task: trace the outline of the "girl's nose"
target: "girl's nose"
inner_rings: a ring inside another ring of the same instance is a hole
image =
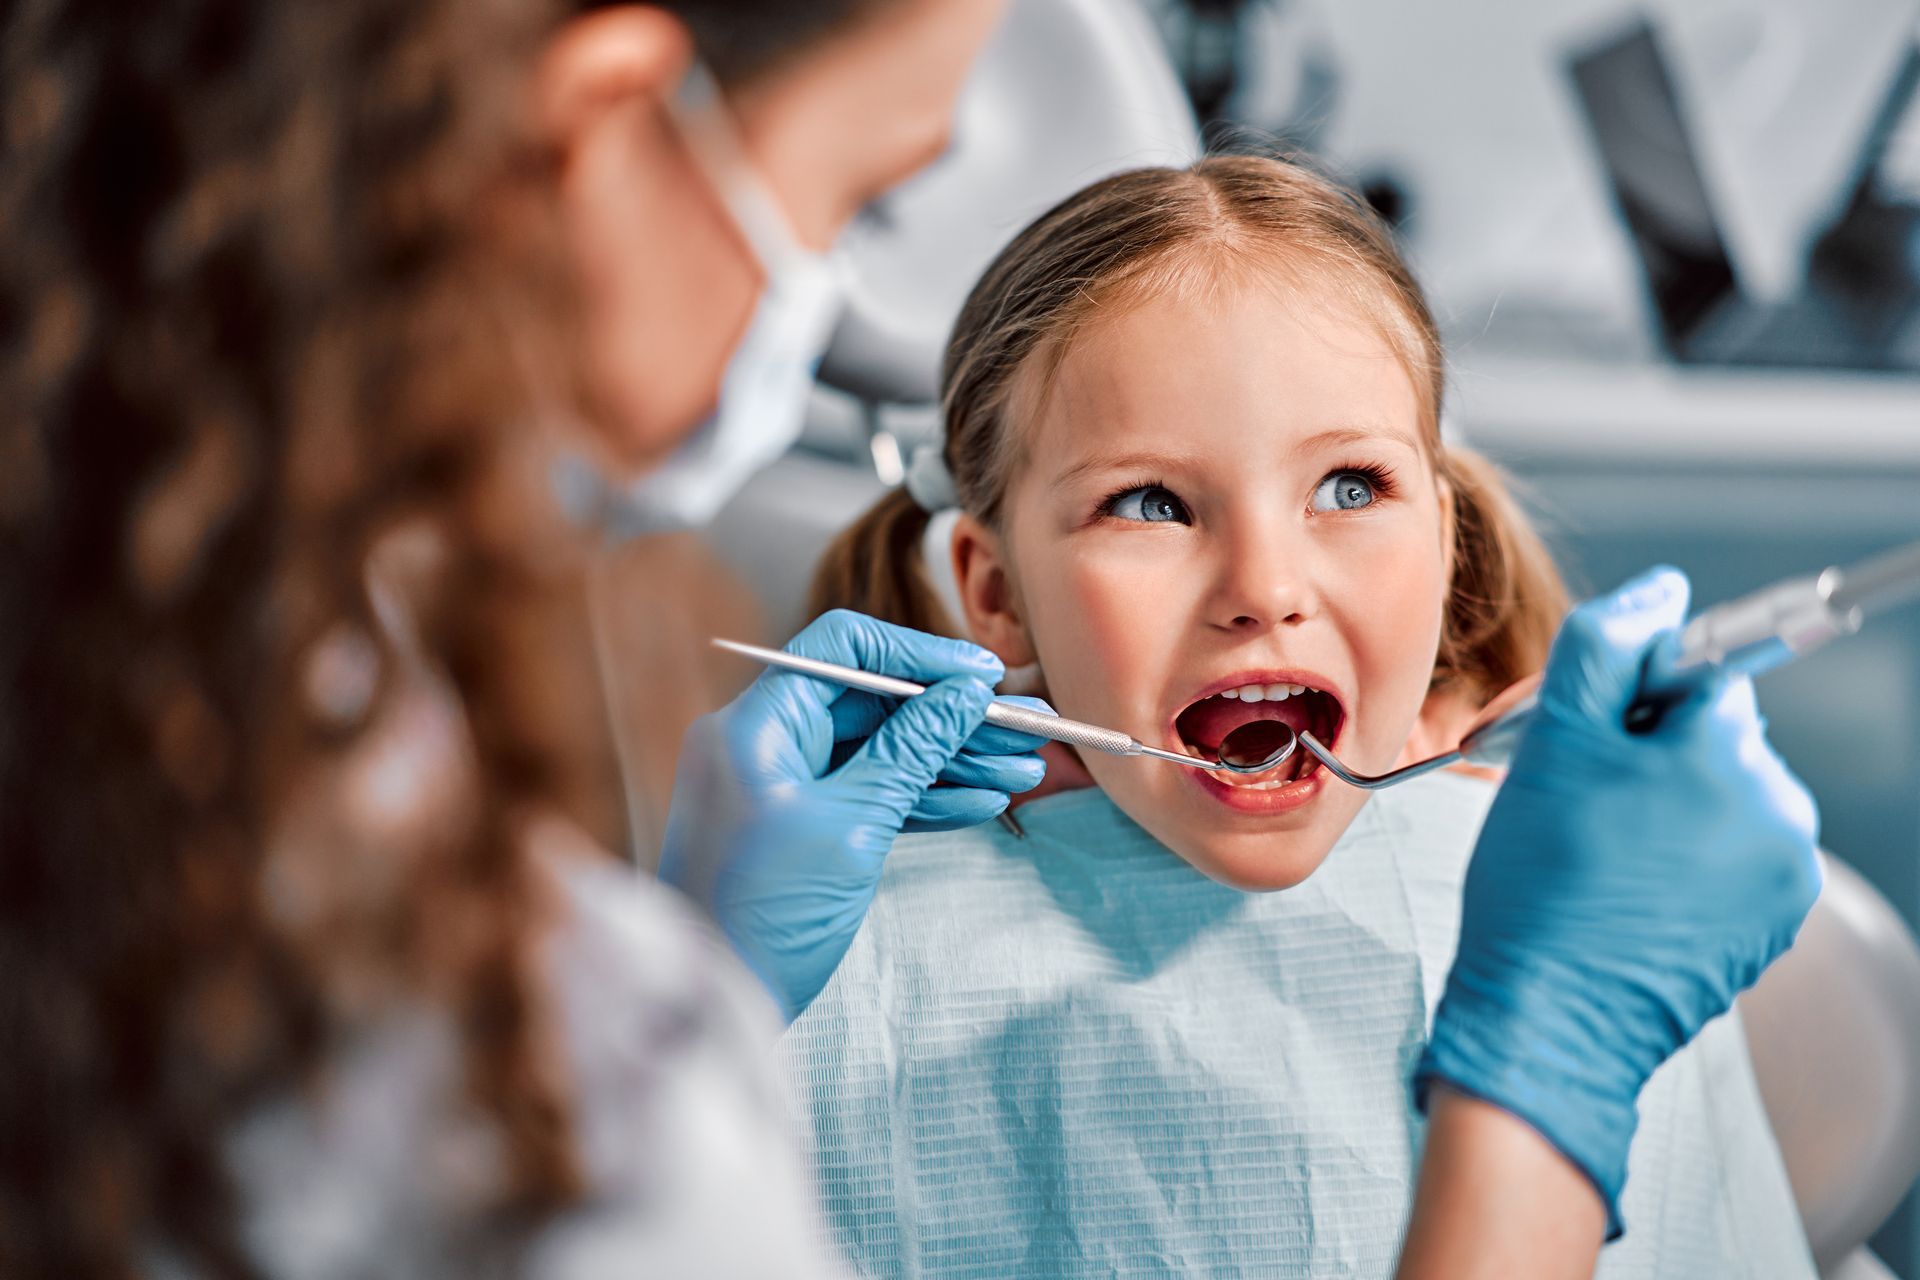
[[[1316,593],[1311,583],[1310,567],[1277,529],[1252,529],[1222,543],[1213,599],[1209,609],[1209,622],[1224,630],[1251,634],[1304,621],[1316,608]]]

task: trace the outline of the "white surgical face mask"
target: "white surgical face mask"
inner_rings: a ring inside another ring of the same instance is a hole
[[[750,477],[784,453],[800,437],[814,377],[844,305],[847,284],[839,260],[803,247],[770,189],[752,167],[710,73],[696,65],[672,110],[707,176],[721,196],[763,269],[766,281],[747,330],[731,356],[722,379],[717,410],[663,465],[609,493],[600,518],[613,536],[705,526]]]

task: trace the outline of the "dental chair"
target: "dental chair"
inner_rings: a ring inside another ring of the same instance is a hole
[[[1828,855],[1824,890],[1793,948],[1739,1001],[1755,1073],[1816,1261],[1825,1280],[1892,1280],[1892,1275],[1864,1246],[1920,1174],[1920,946],[1889,902],[1850,866]]]
[[[1033,218],[1087,184],[1124,169],[1191,162],[1201,154],[1198,127],[1150,18],[1133,0],[1017,0],[969,79],[957,109],[951,149],[939,162],[884,198],[841,247],[853,270],[848,308],[820,371],[821,380],[858,401],[871,431],[886,431],[879,410],[888,405],[928,406],[936,402],[939,361],[950,329],[968,292],[996,252]],[[871,454],[883,481],[898,481],[892,450],[883,442]]]
[[[973,281],[998,249],[1028,220],[1085,183],[1129,167],[1188,163],[1202,151],[1194,119],[1146,13],[1133,0],[1016,0],[1006,24],[979,64],[961,103],[951,153],[886,202],[845,247],[856,276],[849,309],[826,360],[803,448],[758,475],[714,525],[711,544],[753,590],[763,611],[762,638],[778,642],[803,624],[806,586],[821,552],[835,534],[901,478],[906,453],[937,432],[937,373],[946,334]],[[1892,1280],[1863,1246],[1920,1172],[1920,948],[1893,908],[1850,867],[1830,857],[1825,889],[1796,946],[1740,1001],[1756,1076],[1824,1280]]]

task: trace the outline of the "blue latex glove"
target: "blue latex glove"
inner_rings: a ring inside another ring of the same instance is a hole
[[[1622,723],[1655,645],[1671,645],[1688,606],[1688,582],[1677,570],[1660,568],[1573,612],[1554,641],[1539,705],[1486,820],[1466,877],[1459,949],[1414,1086],[1421,1107],[1435,1079],[1502,1107],[1534,1126],[1593,1181],[1607,1204],[1609,1240],[1622,1231],[1618,1210],[1640,1090],[1654,1070],[1732,1002],[1791,943],[1820,889],[1814,801],[1767,743],[1749,679],[1708,677],[1645,734],[1628,733]]]
[[[872,900],[886,854],[902,830],[947,830],[987,821],[1007,808],[1009,794],[1037,786],[1044,773],[1035,738],[984,724],[983,718],[1004,667],[991,653],[970,644],[897,627],[854,612],[830,611],[787,645],[790,652],[929,685],[928,692],[900,703],[795,673],[769,668],[735,703],[694,723],[683,747],[660,869],[660,876],[703,904],[792,1019],[814,999],[844,956]],[[1047,710],[1037,699],[1018,700]]]

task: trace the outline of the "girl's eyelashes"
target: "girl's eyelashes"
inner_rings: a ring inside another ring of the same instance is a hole
[[[1360,463],[1338,468],[1328,474],[1316,488],[1312,497],[1311,510],[1316,513],[1357,510],[1370,506],[1394,492],[1393,480],[1386,468],[1370,463]]]
[[[1191,524],[1192,516],[1180,498],[1161,484],[1150,482],[1119,489],[1101,501],[1097,509],[1097,515],[1133,522]]]
[[[1380,464],[1363,462],[1341,466],[1327,473],[1314,490],[1310,509],[1315,513],[1361,510],[1395,494],[1396,486],[1390,470]],[[1111,493],[1097,505],[1095,516],[1137,523],[1193,524],[1192,513],[1180,497],[1160,482],[1132,483]]]

